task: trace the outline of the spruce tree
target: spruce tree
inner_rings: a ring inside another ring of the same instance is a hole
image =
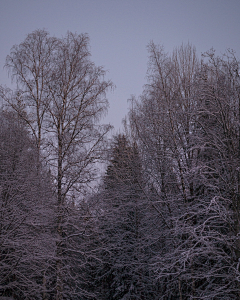
[[[125,135],[119,134],[115,139],[112,147],[111,156],[104,180],[104,190],[102,194],[104,211],[100,226],[101,230],[101,243],[104,245],[102,253],[103,266],[101,270],[100,295],[101,299],[112,299],[151,299],[152,287],[147,263],[148,259],[147,254],[147,244],[145,240],[144,221],[144,216],[146,208],[146,203],[143,191],[143,183],[140,159],[136,143],[130,144]]]

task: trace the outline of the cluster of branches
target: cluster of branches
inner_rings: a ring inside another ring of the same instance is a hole
[[[98,231],[98,249],[102,264],[94,269],[95,289],[99,299],[199,299],[240,299],[239,268],[240,255],[239,248],[239,210],[240,116],[240,90],[239,63],[231,50],[221,57],[212,50],[197,58],[195,47],[188,45],[177,48],[171,55],[165,53],[163,47],[150,43],[149,48],[149,59],[148,80],[143,93],[138,99],[133,98],[128,116],[125,121],[125,135],[118,135],[113,142],[108,166],[101,189],[97,196],[99,204]]]
[[[149,48],[148,82],[141,97],[137,100],[133,99],[126,127],[138,146],[143,168],[144,190],[150,204],[155,207],[156,224],[153,242],[154,253],[151,257],[150,264],[158,283],[160,291],[156,299],[240,299],[239,273],[239,223],[240,179],[239,174],[240,152],[240,89],[239,64],[232,51],[228,51],[224,56],[220,57],[212,50],[202,55],[201,61],[197,58],[195,47],[188,45],[179,47],[170,55],[165,53],[163,47],[150,43]],[[157,248],[155,242],[157,238],[159,242]]]

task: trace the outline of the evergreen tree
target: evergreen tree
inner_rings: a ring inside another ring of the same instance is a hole
[[[104,190],[101,196],[103,203],[103,215],[100,219],[100,225],[101,245],[106,245],[102,252],[103,267],[97,277],[101,277],[100,285],[102,290],[100,291],[101,299],[151,299],[153,292],[153,282],[151,281],[148,266],[148,260],[147,243],[145,239],[144,224],[144,217],[146,209],[146,204],[143,189],[143,184],[141,164],[136,143],[131,146],[125,135],[120,134],[115,138],[111,152],[112,154],[104,179]]]

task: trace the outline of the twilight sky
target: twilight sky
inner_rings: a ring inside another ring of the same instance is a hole
[[[121,126],[121,121],[128,112],[128,100],[131,95],[139,96],[142,92],[143,86],[146,82],[146,75],[148,56],[146,45],[152,40],[157,44],[163,44],[167,52],[171,52],[177,46],[189,42],[196,46],[199,55],[213,47],[220,55],[228,48],[235,49],[237,58],[240,58],[240,0],[0,0],[0,84],[11,86],[7,73],[3,68],[6,56],[10,53],[10,49],[14,44],[18,44],[24,40],[27,34],[37,29],[47,29],[51,35],[58,37],[64,36],[68,30],[73,32],[89,34],[91,47],[92,59],[96,65],[102,65],[108,72],[106,79],[111,79],[116,86],[115,92],[109,92],[107,96],[110,104],[109,112],[104,122],[113,124],[117,131]]]

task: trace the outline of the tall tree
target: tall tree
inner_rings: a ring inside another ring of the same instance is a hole
[[[143,180],[142,176],[141,163],[136,144],[131,145],[125,135],[119,134],[114,140],[111,151],[111,156],[104,180],[104,189],[100,196],[102,204],[102,214],[99,220],[100,245],[102,245],[101,257],[103,261],[103,265],[96,277],[101,278],[99,294],[100,299],[105,299],[107,294],[107,299],[142,299],[146,298],[151,299],[154,292],[154,288],[150,276],[148,267],[147,246],[144,229],[144,213],[146,209],[146,205],[143,190]]]
[[[95,178],[95,162],[99,159],[105,136],[110,129],[109,125],[103,126],[97,124],[107,109],[108,103],[105,97],[107,89],[112,87],[112,82],[104,80],[105,72],[102,67],[96,67],[90,59],[89,44],[89,37],[85,34],[79,35],[68,32],[66,37],[59,39],[50,37],[45,30],[37,30],[27,36],[26,40],[18,46],[13,47],[11,54],[7,58],[6,65],[20,88],[14,93],[2,90],[3,97],[26,123],[35,137],[38,148],[47,159],[54,177],[58,202],[57,207],[57,231],[58,237],[56,241],[57,248],[56,255],[56,299],[70,298],[70,288],[65,288],[77,274],[73,275],[65,263],[64,253],[66,254],[66,247],[74,251],[69,244],[67,229],[70,225],[68,211],[68,206],[73,200],[80,201],[87,187]]]

